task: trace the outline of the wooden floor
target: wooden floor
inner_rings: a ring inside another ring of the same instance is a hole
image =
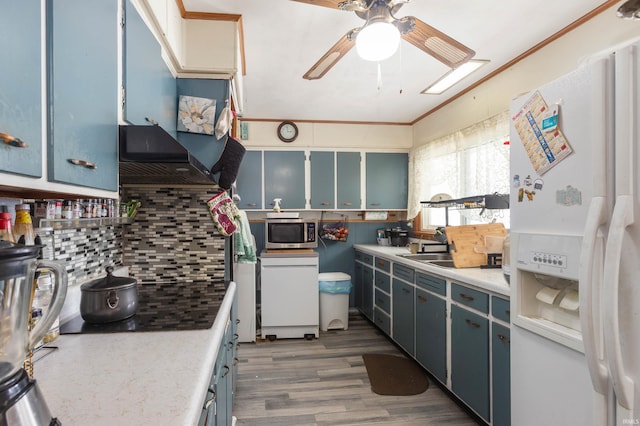
[[[312,341],[301,339],[287,339],[240,344],[237,388],[233,410],[238,425],[373,425],[478,425],[476,421],[469,416],[431,380],[427,392],[413,396],[380,396],[372,392],[362,357],[364,353],[401,354],[400,350],[376,328],[358,314],[351,313],[348,330],[332,330],[320,333],[320,338]]]

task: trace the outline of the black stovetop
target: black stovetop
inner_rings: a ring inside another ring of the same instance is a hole
[[[138,308],[136,314],[132,317],[119,321],[101,324],[86,323],[79,314],[74,318],[62,324],[60,328],[61,334],[107,333],[120,332],[161,331],[207,329],[211,327],[224,297],[224,284],[221,286],[208,283],[158,283],[138,285]]]

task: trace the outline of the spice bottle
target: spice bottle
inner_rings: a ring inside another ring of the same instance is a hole
[[[13,231],[12,226],[12,218],[10,213],[6,212],[0,212],[0,240],[12,242],[16,242]]]
[[[35,236],[30,213],[30,206],[27,204],[18,204],[15,206],[16,214],[15,224],[13,229],[14,237],[21,243],[27,245],[34,245],[34,240]]]

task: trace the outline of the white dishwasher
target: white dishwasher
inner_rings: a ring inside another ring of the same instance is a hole
[[[263,251],[260,256],[261,284],[261,338],[272,340],[278,338],[301,338],[312,339],[319,336],[319,301],[318,278],[318,254],[312,251],[299,253],[285,252]]]

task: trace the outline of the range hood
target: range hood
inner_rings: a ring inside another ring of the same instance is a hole
[[[119,125],[119,175],[121,184],[182,184],[215,185],[216,181],[208,168],[199,161],[182,145],[158,125]]]

